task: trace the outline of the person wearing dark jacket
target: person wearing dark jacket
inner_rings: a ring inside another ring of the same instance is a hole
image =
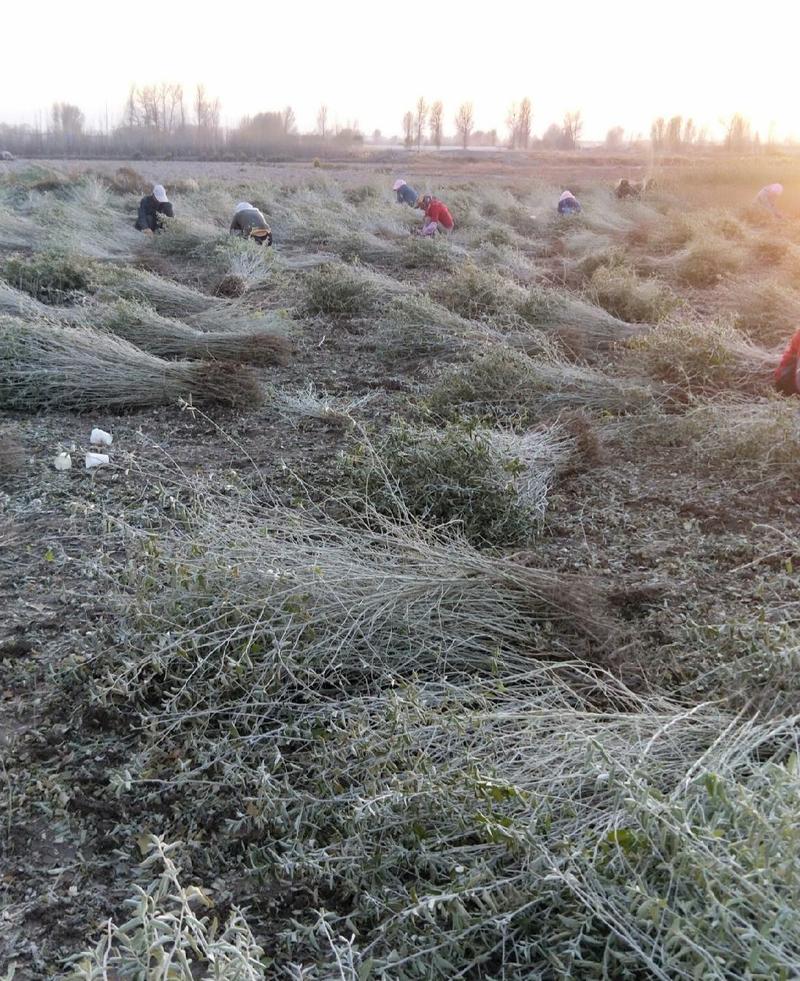
[[[405,204],[411,207],[415,207],[419,199],[417,192],[403,179],[397,179],[392,186],[396,194],[398,203]]]
[[[149,230],[155,234],[163,225],[163,216],[174,218],[174,211],[172,203],[168,200],[166,192],[162,185],[155,185],[151,194],[141,198],[135,228],[141,231]]]
[[[240,202],[236,206],[229,233],[254,241],[260,244],[272,245],[272,235],[270,227],[261,211],[248,202]]]
[[[558,214],[572,214],[579,213],[582,211],[580,204],[571,191],[565,190],[561,195],[558,202]]]

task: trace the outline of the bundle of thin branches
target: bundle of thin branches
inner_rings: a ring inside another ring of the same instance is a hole
[[[392,299],[411,293],[411,288],[391,278],[364,267],[338,263],[320,267],[307,274],[303,282],[305,297],[303,305],[305,313],[312,316],[322,314],[337,320],[361,319],[377,315],[387,308]]]
[[[211,224],[202,223],[195,218],[177,217],[163,219],[163,226],[153,241],[156,251],[176,259],[189,260],[202,263],[207,262],[214,256],[215,250],[225,243],[224,233],[222,229]]]
[[[723,308],[732,316],[734,325],[759,343],[776,344],[784,341],[800,327],[800,293],[776,280],[756,280],[739,279],[726,285],[720,296]]]
[[[86,321],[127,341],[144,350],[163,358],[205,359],[267,365],[283,365],[288,363],[292,350],[292,345],[286,336],[269,327],[240,331],[228,330],[204,332],[179,321],[162,316],[145,304],[121,299],[115,305],[105,307],[97,306],[83,312]]]
[[[200,404],[245,405],[260,401],[261,393],[255,375],[237,365],[199,362],[166,362],[119,338],[88,328],[77,328],[45,323],[28,323],[5,317],[0,319],[0,407],[28,411],[58,407],[77,410],[108,409],[169,404],[184,399]]]
[[[636,271],[621,264],[599,265],[592,273],[587,290],[592,302],[626,323],[653,324],[664,320],[675,311],[679,304],[679,299],[672,289],[655,277],[640,277]]]
[[[698,463],[734,471],[743,475],[754,473],[759,480],[772,477],[794,479],[800,470],[800,419],[797,406],[792,401],[775,397],[764,401],[714,401],[694,408],[684,415],[672,417],[671,425],[677,436],[690,445],[692,455]]]
[[[434,357],[438,359],[453,360],[464,357],[493,343],[499,335],[484,323],[468,321],[419,292],[395,297],[388,305],[372,333],[363,342],[380,350],[383,356],[394,361],[406,361]]]
[[[689,710],[665,698],[637,696],[611,677],[582,663],[532,666],[491,679],[443,679],[408,683],[388,674],[389,689],[372,693],[286,689],[282,672],[262,673],[261,635],[273,606],[268,602],[247,641],[201,664],[184,636],[179,663],[164,643],[152,687],[153,659],[140,671],[128,655],[113,679],[104,671],[105,697],[114,700],[147,691],[143,752],[112,780],[120,793],[157,801],[168,787],[193,804],[169,810],[174,827],[189,835],[217,815],[237,814],[218,846],[234,849],[240,837],[267,836],[281,845],[249,853],[261,874],[331,890],[327,914],[300,913],[276,941],[278,962],[296,957],[299,942],[327,978],[343,960],[403,977],[472,975],[499,957],[515,976],[574,975],[603,956],[662,979],[700,974],[718,979],[741,975],[753,964],[764,977],[788,972],[800,953],[800,934],[792,901],[800,882],[800,863],[793,848],[799,780],[794,753],[800,719],[750,723],[705,704]],[[308,620],[308,643],[314,646],[318,621]],[[355,930],[358,943],[336,939]]]
[[[7,283],[0,280],[0,314],[29,318],[35,318],[46,319],[57,315],[56,309],[40,302],[28,294],[11,286]]]
[[[133,610],[141,655],[122,668],[115,684],[145,694],[165,673],[170,676],[170,701],[176,709],[210,698],[219,713],[228,714],[232,702],[258,691],[311,690],[351,694],[379,687],[387,676],[465,677],[474,672],[489,671],[497,664],[524,666],[535,651],[554,651],[550,629],[577,644],[606,643],[616,631],[598,584],[591,579],[554,573],[481,553],[457,535],[424,528],[407,513],[398,521],[369,512],[365,524],[354,517],[344,525],[319,514],[280,508],[254,512],[233,502],[208,500],[194,527],[172,529],[153,550],[143,540],[143,554],[154,553],[146,574],[135,577],[140,594]],[[239,660],[248,667],[244,675],[228,668]]]
[[[555,470],[571,454],[572,444],[556,427],[520,434],[507,430],[449,425],[442,428],[396,424],[374,441],[363,435],[353,451],[342,458],[341,469],[343,482],[354,498],[356,508],[361,500],[385,515],[401,521],[407,514],[434,526],[451,525],[477,546],[529,545],[541,527]]]
[[[107,185],[97,177],[84,175],[79,181],[67,183],[58,195],[36,191],[30,194],[24,207],[36,229],[37,238],[52,249],[66,250],[95,259],[110,259],[133,255],[142,238],[133,226],[133,217],[123,212],[111,197]]]
[[[442,373],[429,394],[428,403],[436,415],[445,419],[453,419],[463,415],[502,418],[518,416],[534,418],[542,413],[554,413],[564,409],[577,408],[603,412],[624,413],[641,409],[658,397],[658,393],[646,383],[629,378],[613,376],[588,367],[569,363],[554,352],[534,358],[505,346],[498,345],[466,365],[453,367]]]
[[[196,315],[224,307],[225,302],[172,280],[164,278],[148,271],[127,266],[108,266],[102,272],[102,282],[115,299],[119,297],[146,302],[162,314],[184,320],[188,315]]]
[[[638,370],[660,381],[668,383],[681,393],[700,395],[732,389],[750,392],[764,391],[770,384],[778,358],[777,352],[770,352],[756,345],[725,321],[693,323],[679,322],[661,325],[630,342],[631,360]]]
[[[525,322],[552,335],[566,351],[577,357],[591,358],[596,352],[606,352],[629,339],[642,333],[647,328],[618,319],[594,303],[563,290],[557,290],[540,287],[533,287],[528,290],[526,298],[519,311]]]
[[[297,426],[308,420],[314,420],[330,426],[346,428],[354,425],[354,415],[366,406],[374,397],[373,393],[358,397],[333,396],[323,391],[318,390],[313,382],[301,389],[274,388],[269,392],[270,401],[282,415]]]

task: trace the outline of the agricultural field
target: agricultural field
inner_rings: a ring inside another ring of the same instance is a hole
[[[772,370],[800,319],[799,166],[716,161],[664,170],[642,200],[617,201],[605,172],[569,170],[583,214],[558,217],[556,171],[452,163],[445,172],[420,160],[403,176],[450,204],[457,231],[434,241],[412,235],[421,213],[395,203],[386,165],[199,169],[15,164],[0,176],[0,772],[3,907],[0,911],[0,978],[272,979],[791,978],[800,970],[799,554],[800,405],[772,392]],[[165,181],[177,216],[154,238],[132,229],[138,199],[157,177]],[[226,235],[238,200],[261,207],[274,229],[272,251]],[[789,219],[779,223],[753,211],[749,202],[768,178],[786,183]],[[89,446],[93,426],[113,434],[111,447]],[[85,469],[89,449],[108,453],[108,465]],[[70,453],[72,469],[55,469],[58,453]]]

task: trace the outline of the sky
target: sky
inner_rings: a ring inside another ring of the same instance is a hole
[[[647,134],[655,116],[682,114],[718,132],[721,120],[738,111],[748,116],[765,139],[772,125],[777,138],[800,135],[800,111],[797,104],[797,2],[778,0],[767,8],[733,0],[671,0],[670,4],[613,0],[541,5],[498,0],[483,4],[438,0],[397,2],[342,0],[337,4],[294,0],[203,4],[201,0],[123,3],[41,0],[34,6],[5,4],[2,16],[3,49],[0,55],[0,122],[33,122],[46,119],[53,100],[79,104],[90,127],[96,127],[108,112],[112,126],[120,117],[129,85],[178,80],[189,90],[200,80],[222,103],[223,123],[234,126],[242,115],[293,106],[301,130],[313,130],[318,106],[324,102],[341,125],[354,120],[367,135],[377,128],[387,135],[401,132],[403,115],[421,97],[445,102],[445,131],[452,134],[455,111],[462,101],[474,102],[476,129],[503,128],[509,104],[527,95],[533,102],[533,130],[539,133],[569,110],[582,110],[585,139],[602,139],[610,127],[621,125],[628,135]]]

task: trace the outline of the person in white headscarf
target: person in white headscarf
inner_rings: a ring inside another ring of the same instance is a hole
[[[782,213],[777,209],[776,202],[783,192],[783,186],[779,183],[773,183],[762,188],[756,197],[756,204],[777,218],[783,218]]]
[[[162,185],[158,184],[153,187],[152,192],[141,199],[139,206],[137,219],[135,223],[135,229],[142,231],[149,231],[154,233],[163,227],[163,217],[174,218],[174,212],[173,205],[168,199],[165,189]]]
[[[558,202],[558,210],[559,214],[571,214],[580,213],[582,209],[577,199],[571,191],[565,190],[561,195]]]
[[[419,197],[418,193],[403,179],[399,179],[394,182],[393,187],[397,197],[397,203],[406,204],[412,207],[416,207]]]
[[[239,202],[235,209],[229,232],[233,235],[237,235],[243,238],[252,240],[262,245],[272,245],[272,233],[269,225],[261,211],[248,202]]]

